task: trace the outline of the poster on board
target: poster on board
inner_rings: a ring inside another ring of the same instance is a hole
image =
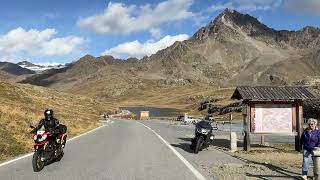
[[[293,124],[292,119],[293,119],[292,115],[292,104],[255,104],[255,108],[253,108],[253,115],[251,123],[251,132],[254,133],[292,133],[293,129],[292,128]]]

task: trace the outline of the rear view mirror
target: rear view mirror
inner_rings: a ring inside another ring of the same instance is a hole
[[[30,125],[30,128],[34,129],[35,127],[32,125]]]

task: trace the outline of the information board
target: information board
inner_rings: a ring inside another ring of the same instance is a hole
[[[292,133],[293,121],[292,123],[293,117],[292,104],[255,104],[253,109],[252,107],[252,111],[251,124],[251,132],[254,133]]]

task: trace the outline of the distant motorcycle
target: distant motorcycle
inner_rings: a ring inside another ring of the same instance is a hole
[[[204,120],[197,123],[195,122],[192,123],[196,125],[195,130],[195,136],[191,141],[190,149],[194,151],[195,155],[196,154],[203,149],[209,147],[212,143],[214,139],[214,135],[212,134],[213,128],[211,125],[212,124],[208,121],[207,121]]]
[[[66,140],[66,136],[64,133],[58,134],[59,135],[55,138],[52,133],[38,130],[39,131],[33,132],[34,136],[33,136],[35,144],[34,147],[34,153],[32,161],[33,171],[38,172],[42,170],[46,164],[47,164],[54,161],[60,161],[64,155],[63,149],[65,145]],[[35,129],[35,127],[30,125],[30,129],[31,128]]]

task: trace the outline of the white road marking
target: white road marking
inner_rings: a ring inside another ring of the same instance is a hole
[[[144,124],[140,122],[136,122],[142,125],[151,131],[160,139],[165,143],[170,150],[172,150],[175,155],[183,162],[196,177],[199,180],[206,180],[206,178],[197,170],[185,159],[182,155],[171,146],[168,142],[152,129]]]
[[[14,162],[22,159],[30,156],[34,154],[32,153],[28,153],[30,154],[27,154],[12,160],[10,160],[1,164],[0,163],[0,167],[3,166],[5,166],[6,165]]]
[[[31,152],[33,153],[29,153],[17,158],[10,160],[0,164],[0,167],[4,166],[17,161],[33,155],[35,153]],[[66,141],[69,142],[67,141],[72,141],[80,137],[88,134],[101,128],[106,126],[107,125],[104,125],[100,126],[87,132],[74,137]],[[111,121],[110,124],[114,122],[112,121]]]

